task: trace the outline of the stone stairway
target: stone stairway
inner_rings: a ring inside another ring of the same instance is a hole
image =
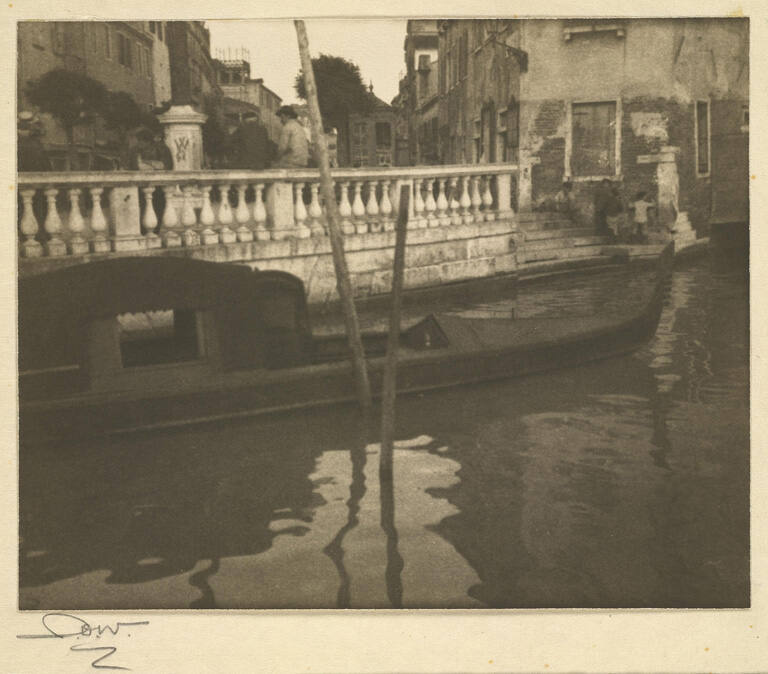
[[[546,268],[572,263],[585,264],[603,264],[608,261],[602,250],[608,242],[607,237],[595,235],[594,229],[575,226],[568,217],[555,213],[521,213],[517,222],[521,236],[517,256],[519,273],[523,275],[540,271]]]

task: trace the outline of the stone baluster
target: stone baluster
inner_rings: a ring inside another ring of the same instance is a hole
[[[370,232],[378,232],[382,231],[382,224],[379,217],[380,210],[379,208],[377,194],[378,180],[369,180],[367,184],[368,188],[368,198],[366,206],[366,212],[368,224],[368,228]]]
[[[91,187],[89,190],[92,203],[92,207],[90,219],[90,228],[93,234],[91,245],[93,252],[97,253],[108,252],[112,249],[107,236],[108,227],[101,203],[101,197],[103,193],[103,188],[99,187]]]
[[[484,180],[484,189],[482,195],[482,199],[484,218],[485,221],[491,221],[495,220],[495,214],[493,210],[493,197],[491,187],[492,176],[486,176]]]
[[[394,231],[394,220],[392,214],[393,209],[391,200],[390,199],[390,189],[391,181],[385,179],[382,183],[382,196],[380,206],[380,210],[382,221],[384,231]]]
[[[434,179],[426,179],[426,191],[425,210],[428,226],[429,227],[436,227],[440,224],[437,215],[437,205],[434,196]]]
[[[184,228],[182,235],[182,240],[185,247],[195,247],[200,245],[200,236],[197,230],[197,216],[194,209],[195,189],[193,185],[188,185],[183,188],[183,198],[181,222]]]
[[[67,225],[69,236],[69,250],[72,255],[77,255],[89,253],[89,243],[83,235],[85,231],[86,227],[85,221],[82,215],[79,202],[81,191],[79,188],[71,188],[67,191],[70,204],[70,210]]]
[[[348,191],[350,182],[341,182],[340,201],[338,209],[341,220],[341,225],[343,234],[347,235],[355,233],[355,227],[351,220],[352,212],[352,208],[349,199]]]
[[[21,191],[23,212],[20,224],[21,231],[25,238],[21,245],[22,256],[26,258],[41,257],[43,252],[42,245],[34,238],[38,235],[39,224],[34,213],[33,206],[33,200],[36,193],[36,189],[26,189]]]
[[[323,220],[323,210],[319,201],[319,183],[314,182],[310,184],[311,194],[311,199],[308,212],[310,219],[310,228],[312,236],[321,236],[325,235],[325,231],[322,220]]]
[[[248,183],[238,183],[236,187],[238,198],[237,207],[235,213],[235,219],[239,226],[236,232],[238,242],[252,242],[254,237],[253,232],[248,225],[251,221],[251,214],[246,201],[246,194],[248,187]]]
[[[161,236],[163,244],[166,248],[182,246],[182,241],[179,232],[179,221],[177,212],[174,205],[175,195],[175,186],[169,185],[162,187],[165,197],[165,207],[162,215],[161,228]],[[150,198],[147,204],[148,209],[152,209],[152,203]]]
[[[462,180],[462,191],[460,199],[460,204],[462,216],[462,220],[464,224],[471,224],[473,221],[471,210],[471,200],[469,194],[469,186],[471,178],[470,176],[464,176]]]
[[[471,180],[471,205],[474,222],[482,222],[482,215],[480,211],[480,208],[482,204],[482,199],[480,193],[479,186],[480,176],[473,176]]]
[[[218,243],[219,239],[218,234],[213,228],[215,221],[215,214],[212,207],[211,198],[212,185],[201,185],[202,199],[202,207],[200,217],[200,225],[204,227],[200,235],[202,245],[210,245]]]
[[[303,192],[305,183],[301,182],[294,183],[294,218],[296,225],[296,236],[299,238],[310,238],[311,232],[309,228],[306,224],[308,213],[304,203]]]
[[[235,242],[237,237],[235,233],[229,226],[233,221],[233,215],[229,200],[230,183],[219,184],[220,198],[220,202],[217,214],[217,218],[219,225],[219,241],[226,244]]]
[[[452,225],[462,225],[462,219],[458,197],[458,178],[454,177],[450,179],[450,197],[449,202],[450,220]]]
[[[446,178],[441,178],[437,180],[439,187],[438,196],[436,202],[438,219],[440,226],[445,226],[451,224],[451,219],[448,210],[448,202],[445,192]]]
[[[267,214],[263,198],[264,188],[264,184],[259,183],[254,186],[254,199],[253,216],[255,225],[256,239],[259,241],[266,241],[270,240],[270,233],[266,226],[267,218]]]
[[[427,221],[424,215],[425,205],[423,200],[422,191],[423,179],[417,178],[414,181],[414,228],[423,228],[427,226]]]
[[[65,256],[67,251],[66,245],[61,238],[62,224],[57,210],[56,199],[58,192],[58,188],[49,188],[44,191],[47,202],[47,213],[44,225],[45,230],[50,237],[46,244],[46,248],[48,256]]]
[[[155,186],[143,186],[140,189],[144,196],[144,211],[141,218],[141,224],[145,232],[145,236],[147,244],[147,248],[158,248],[162,246],[162,241],[155,231],[157,227],[158,223],[153,204],[153,195],[155,191]]]
[[[354,188],[355,192],[352,207],[352,213],[355,223],[355,232],[362,235],[368,231],[366,220],[365,221],[366,210],[362,200],[361,192],[363,183],[360,181],[355,181]]]

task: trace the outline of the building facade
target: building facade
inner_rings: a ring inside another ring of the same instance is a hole
[[[349,143],[344,142],[340,137],[339,146],[339,161],[341,166],[361,167],[370,166],[394,166],[396,146],[395,131],[397,123],[397,112],[393,107],[375,96],[371,85],[368,93],[372,103],[372,111],[366,114],[354,113],[349,116]]]
[[[400,101],[405,110],[408,127],[407,131],[409,164],[435,164],[440,162],[438,135],[439,117],[438,63],[439,47],[438,21],[421,19],[407,21],[404,48],[406,71],[400,90]]]
[[[171,85],[170,60],[167,39],[167,31],[166,22],[160,21],[148,21],[148,29],[153,38],[152,53],[152,66],[155,101],[155,106],[162,106],[171,101]]]
[[[51,70],[64,69],[82,74],[105,85],[109,90],[127,92],[143,110],[149,112],[158,104],[155,82],[169,76],[167,69],[163,76],[155,68],[155,40],[149,29],[150,22],[57,22],[26,21],[18,23],[17,42],[18,55],[17,88],[19,110],[31,107],[25,93],[29,84]],[[86,169],[90,167],[97,142],[106,142],[104,129],[92,123],[74,126],[74,155],[77,164],[72,168]],[[67,156],[67,136],[62,126],[51,115],[41,115],[44,132],[44,143],[54,168],[63,170],[73,158]]]
[[[222,92],[218,85],[217,71],[210,50],[210,34],[203,21],[171,21],[165,23],[165,39],[169,53],[172,98],[174,105],[189,105],[201,111],[211,107],[211,101],[221,99]]]
[[[216,61],[217,81],[225,97],[245,103],[258,109],[261,113],[261,119],[267,130],[271,140],[278,142],[281,128],[281,124],[276,112],[282,104],[282,98],[265,85],[263,78],[251,79],[251,69],[248,50],[239,49],[233,54],[220,52]]]
[[[709,222],[720,219],[746,219],[748,207],[748,21],[744,19],[683,19],[553,20],[453,20],[439,22],[439,153],[442,163],[519,163],[517,196],[520,211],[546,209],[566,181],[572,183],[578,219],[592,222],[595,185],[607,178],[628,201],[639,191],[646,191],[658,202],[659,218],[672,225],[684,212],[699,233],[707,230]]]

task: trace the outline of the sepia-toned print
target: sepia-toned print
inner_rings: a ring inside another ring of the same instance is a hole
[[[47,611],[41,626],[52,636],[87,636],[106,629],[72,613],[89,609],[348,609],[750,608],[749,317],[749,18],[476,18],[17,22],[17,92],[19,476],[19,609]],[[116,624],[124,633],[149,623],[135,620]]]

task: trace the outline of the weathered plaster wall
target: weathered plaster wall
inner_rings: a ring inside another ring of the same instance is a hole
[[[679,209],[688,212],[691,222],[700,233],[705,232],[713,205],[712,194],[717,192],[722,209],[734,212],[745,202],[746,150],[745,132],[738,124],[748,97],[748,24],[744,21],[701,19],[667,21],[631,19],[623,23],[624,37],[613,31],[573,35],[568,41],[564,36],[565,22],[556,20],[521,21],[520,46],[529,53],[529,70],[520,76],[520,207],[524,210],[538,207],[555,197],[566,174],[566,146],[568,142],[568,108],[573,102],[620,101],[621,122],[619,184],[626,201],[630,201],[642,189],[657,197],[659,172],[655,163],[638,163],[638,156],[658,154],[663,147],[679,147],[677,162]],[[712,175],[696,175],[695,100],[711,100]],[[573,189],[578,212],[576,218],[584,225],[593,222],[594,182],[575,182]]]

